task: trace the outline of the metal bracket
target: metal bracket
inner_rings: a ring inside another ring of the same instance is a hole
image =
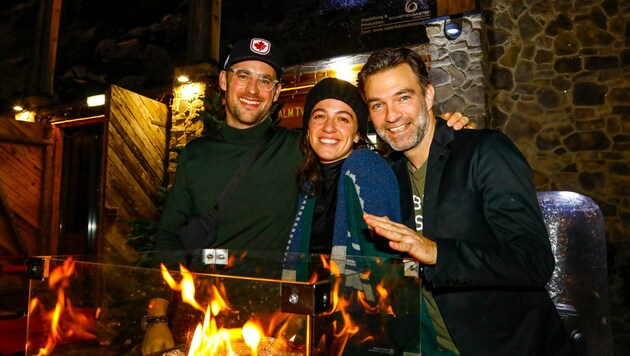
[[[27,257],[25,260],[25,274],[26,278],[33,280],[40,280],[42,281],[49,277],[49,267],[50,257],[42,256],[37,257]]]
[[[419,278],[420,276],[420,272],[421,268],[419,262],[414,260],[408,260],[406,258],[403,262],[404,276],[407,277]]]
[[[326,311],[332,306],[331,295],[331,280],[314,284],[283,283],[281,290],[281,311],[289,313],[316,316]]]
[[[201,256],[203,265],[227,265],[228,261],[229,254],[228,253],[228,249],[203,249]]]

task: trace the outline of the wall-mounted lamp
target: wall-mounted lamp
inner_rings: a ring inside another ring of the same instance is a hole
[[[24,111],[17,112],[15,115],[15,120],[20,121],[31,122],[35,122],[35,113],[34,111],[22,110]]]
[[[187,75],[180,75],[177,77],[177,81],[180,83],[187,83],[191,80],[190,79]]]
[[[20,105],[15,105],[14,107],[13,105],[13,110],[17,112],[23,111],[24,109],[25,108]]]
[[[456,17],[451,17],[449,22],[445,22],[449,20],[445,20],[444,31],[445,37],[450,40],[454,40],[458,38],[461,34],[462,30],[462,24],[461,17],[455,18]]]
[[[87,97],[86,102],[88,107],[92,107],[101,106],[105,104],[105,95],[103,94],[97,94],[99,95],[95,95]]]
[[[200,98],[204,95],[204,88],[202,83],[194,82],[193,83],[185,84],[175,89],[175,95],[180,99],[187,101],[191,101],[196,100]]]

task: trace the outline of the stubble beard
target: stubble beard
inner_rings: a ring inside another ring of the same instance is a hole
[[[423,107],[420,113],[412,122],[413,129],[405,137],[401,137],[397,139],[394,139],[389,136],[389,130],[381,128],[377,130],[377,134],[395,151],[405,152],[418,146],[427,134],[428,128],[428,112],[425,106]]]
[[[252,127],[262,122],[270,115],[271,104],[266,102],[265,106],[261,106],[258,112],[252,117],[248,118],[246,117],[251,116],[251,111],[241,108],[237,97],[227,96],[226,101],[226,113],[229,126],[238,127]]]

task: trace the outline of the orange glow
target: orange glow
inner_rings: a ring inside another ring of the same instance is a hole
[[[160,266],[164,280],[167,282],[171,289],[177,291],[181,291],[182,300],[193,307],[203,312],[205,309],[198,304],[195,299],[195,286],[193,277],[189,270],[188,270],[182,265],[180,265],[180,270],[182,278],[181,282],[177,283],[162,263]]]
[[[326,340],[323,334],[321,340],[309,340],[310,317],[304,315],[284,313],[279,309],[270,314],[256,313],[239,328],[227,328],[221,325],[229,319],[228,314],[239,312],[231,310],[223,282],[213,283],[208,287],[209,299],[204,309],[204,321],[197,325],[188,352],[188,356],[205,355],[266,355],[271,349],[273,354],[303,354],[310,345],[317,345],[330,354],[341,355],[351,338],[354,343],[374,340],[375,336],[360,332],[360,327],[354,320],[349,310],[356,312],[356,307],[359,303],[367,313],[384,313],[394,315],[392,308],[388,300],[389,292],[382,284],[375,286],[375,293],[378,297],[378,301],[367,301],[363,290],[346,290],[342,285],[343,280],[338,265],[323,254],[321,258],[323,267],[329,270],[332,277],[332,283],[330,297],[331,309],[323,313],[322,316],[336,315],[331,318],[332,330],[332,340]],[[172,289],[182,293],[182,300],[196,309],[202,310],[202,306],[195,300],[195,282],[193,274],[180,265],[182,281],[177,282],[164,266],[161,266],[164,279]],[[366,281],[370,276],[370,270],[359,274]],[[309,284],[317,283],[317,275],[315,274],[309,278]]]
[[[242,335],[244,340],[246,344],[252,351],[252,355],[256,356],[257,354],[258,345],[261,339],[262,329],[259,324],[252,321],[247,321],[242,329]]]
[[[358,292],[358,299],[361,304],[366,312],[371,314],[380,313],[390,314],[391,315],[396,316],[391,305],[390,306],[388,298],[389,293],[385,287],[383,287],[382,283],[378,283],[375,287],[378,294],[378,303],[372,306],[366,299],[365,294],[362,290]]]
[[[49,311],[45,308],[37,298],[33,298],[29,305],[29,318],[41,317],[41,322],[50,327],[45,346],[38,349],[38,356],[51,354],[57,344],[68,342],[74,340],[81,340],[94,339],[95,335],[92,333],[93,325],[86,315],[74,310],[70,300],[66,296],[64,291],[70,282],[70,278],[75,270],[75,263],[71,258],[67,258],[63,264],[55,268],[50,274],[48,282],[49,286],[57,292],[56,304],[53,310]],[[27,344],[27,349],[33,345]]]

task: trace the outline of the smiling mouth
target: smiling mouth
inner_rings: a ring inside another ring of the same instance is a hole
[[[404,124],[402,125],[390,128],[388,128],[388,132],[389,131],[393,133],[397,133],[403,131],[408,125],[409,124]]]
[[[260,101],[247,99],[243,98],[239,98],[239,101],[245,104],[250,105],[256,105],[260,104]]]
[[[340,141],[336,139],[324,138],[320,138],[319,141],[325,144],[335,144]]]

